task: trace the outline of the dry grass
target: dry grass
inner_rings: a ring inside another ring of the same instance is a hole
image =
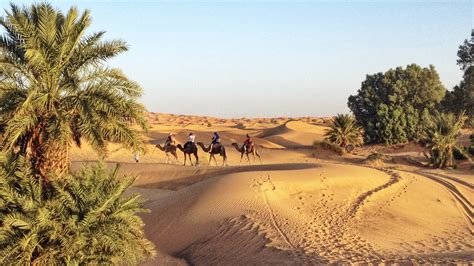
[[[343,154],[344,156],[345,152],[343,148],[333,143],[326,141],[316,140],[318,141],[314,141],[313,146],[315,149],[319,149],[327,151],[330,151],[342,156]]]

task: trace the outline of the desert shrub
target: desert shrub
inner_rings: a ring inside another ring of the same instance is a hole
[[[345,153],[343,148],[338,145],[337,144],[326,141],[314,141],[313,146],[314,148],[319,149],[330,151],[335,153],[339,155],[343,155]]]
[[[463,114],[456,116],[453,114],[438,113],[433,116],[433,122],[425,129],[425,141],[426,145],[429,149],[429,152],[424,155],[430,160],[430,164],[439,168],[448,168],[455,167],[455,157],[454,153],[457,152],[470,159],[470,155],[465,150],[462,146],[457,143],[457,139],[460,134],[460,131],[467,117]]]
[[[391,69],[384,73],[379,73],[372,75],[367,75],[356,95],[350,96],[348,100],[348,106],[354,114],[358,123],[364,128],[364,141],[367,143],[379,143],[394,144],[420,140],[423,135],[424,128],[430,119],[430,113],[435,110],[439,102],[443,99],[446,90],[440,80],[438,74],[433,65],[426,69],[412,63],[405,68],[399,67],[395,69]]]
[[[142,211],[140,196],[123,196],[124,191],[135,181],[133,177],[118,178],[116,170],[108,174],[103,166],[85,167],[77,173],[63,179],[54,179],[45,185],[34,177],[29,161],[23,157],[10,157],[0,165],[0,265],[35,265],[136,264],[154,255],[153,245],[144,237],[142,219],[135,214]]]
[[[333,120],[329,130],[325,131],[326,140],[339,146],[343,148],[349,145],[358,146],[363,143],[362,136],[362,127],[358,126],[353,116],[346,114],[338,114]]]
[[[374,152],[367,156],[366,161],[367,162],[375,162],[379,161],[392,160],[393,158],[387,155],[380,153]]]
[[[207,125],[207,127],[212,127],[212,123],[208,122]]]

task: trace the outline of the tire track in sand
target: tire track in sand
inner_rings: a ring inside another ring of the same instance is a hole
[[[462,194],[456,186],[451,183],[452,181],[457,182],[452,178],[450,178],[440,175],[423,171],[416,171],[413,173],[420,175],[438,183],[445,187],[444,188],[448,190],[455,200],[455,201],[460,207],[459,209],[466,221],[469,227],[473,227],[474,223],[473,204]],[[462,182],[457,183],[463,185],[470,189],[472,187]]]
[[[258,188],[259,190],[262,194],[263,199],[268,212],[269,212],[272,225],[278,233],[283,240],[291,249],[296,251],[297,249],[289,239],[287,235],[286,235],[278,224],[276,220],[274,212],[269,202],[268,197],[266,192],[275,190],[275,187],[271,180],[270,175],[268,175],[266,180],[260,181],[262,180],[254,180],[254,187]]]

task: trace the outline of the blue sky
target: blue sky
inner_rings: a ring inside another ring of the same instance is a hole
[[[114,66],[122,68],[130,78],[139,82],[146,92],[142,100],[149,111],[170,113],[208,115],[224,117],[322,116],[348,112],[347,97],[356,92],[366,75],[413,63],[425,66],[433,64],[439,72],[443,84],[450,89],[461,80],[462,73],[456,64],[457,47],[470,35],[473,24],[473,1],[399,1],[160,1],[50,1],[54,6],[65,9],[74,4],[80,9],[89,9],[93,18],[91,31],[106,30],[106,39],[122,38],[131,46],[129,51],[109,63]],[[0,0],[3,9],[8,7],[9,1]],[[15,1],[15,3],[31,3],[31,1]]]

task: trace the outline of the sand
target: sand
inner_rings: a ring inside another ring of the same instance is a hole
[[[147,200],[145,206],[151,212],[143,214],[146,235],[156,246],[158,256],[146,265],[265,265],[270,264],[297,265],[327,263],[473,263],[474,257],[473,218],[474,174],[466,162],[457,170],[435,170],[411,164],[407,157],[422,160],[422,148],[412,144],[393,147],[369,146],[357,149],[354,154],[339,156],[329,151],[317,151],[310,147],[313,141],[322,139],[328,118],[225,119],[150,113],[149,117],[151,128],[146,138],[148,151],[140,156],[140,163],[133,163],[133,154],[117,145],[110,145],[108,163],[112,167],[119,161],[122,173],[141,175],[128,193],[139,193]],[[175,132],[179,141],[183,143],[191,130],[197,135],[197,139],[208,144],[213,131],[219,131],[227,150],[229,167],[207,165],[208,155],[200,150],[201,164],[195,167],[183,166],[182,152],[176,164],[165,164],[165,154],[152,146],[157,143],[163,143],[168,132]],[[240,155],[230,144],[234,142],[242,142],[246,133],[256,136],[255,142],[262,147],[262,163],[245,161],[239,165]],[[80,149],[75,149],[72,154],[75,169],[84,162],[97,160],[89,146],[85,145]],[[373,151],[382,152],[388,156],[376,162],[364,160]]]

